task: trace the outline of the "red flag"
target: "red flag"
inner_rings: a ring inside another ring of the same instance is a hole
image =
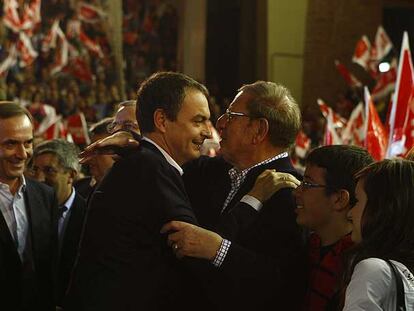
[[[388,143],[388,134],[385,129],[380,119],[367,87],[365,87],[364,92],[366,112],[366,133],[365,146],[368,151],[376,161],[382,160],[386,155]]]
[[[20,63],[19,63],[21,67],[25,67],[31,65],[36,57],[38,56],[38,54],[34,49],[31,42],[30,38],[24,32],[20,32],[19,35],[19,39],[16,46],[20,56]]]
[[[295,147],[295,152],[297,157],[302,159],[306,159],[305,158],[310,149],[311,145],[311,141],[309,137],[301,130],[298,134],[296,138]]]
[[[99,7],[83,2],[79,2],[78,5],[78,9],[77,7],[79,19],[87,23],[95,23],[99,21],[101,19],[106,16],[105,12],[100,9]]]
[[[348,121],[345,129],[342,134],[343,144],[350,144],[360,146],[364,146],[366,133],[365,122],[365,118],[364,107],[361,101],[353,110]]]
[[[103,58],[104,56],[101,48],[99,44],[90,38],[85,34],[83,30],[81,30],[79,35],[79,39],[83,42],[87,49],[99,56],[97,57]]]
[[[72,115],[67,118],[67,129],[68,133],[72,136],[73,140],[76,144],[83,145],[88,145],[90,142],[90,137],[89,139],[87,124],[83,113],[81,112],[76,114]]]
[[[335,60],[335,65],[337,69],[344,79],[349,86],[355,88],[360,87],[363,85],[362,84],[355,76],[351,74],[347,68],[340,62],[337,60]]]
[[[393,99],[389,122],[389,144],[387,152],[387,157],[392,157],[406,153],[406,134],[405,134],[409,116],[409,101],[413,92],[414,78],[414,72],[408,38],[408,33],[404,32],[398,69],[396,88]]]
[[[324,140],[324,145],[329,145],[342,144],[341,131],[346,126],[346,121],[337,114],[325,103],[320,99],[317,100],[320,109],[322,113],[326,120],[326,124]]]
[[[84,81],[92,81],[92,74],[88,64],[83,60],[79,57],[70,60],[70,65],[65,67],[64,71],[69,73],[76,77],[77,78]]]
[[[361,38],[357,43],[352,60],[354,62],[358,64],[364,68],[366,70],[368,70],[369,66],[368,65],[370,61],[371,57],[371,45],[369,40],[367,36],[363,35]]]
[[[380,25],[377,30],[375,40],[376,56],[376,60],[380,61],[382,59],[392,50],[393,46],[393,45],[390,39],[382,26]]]
[[[3,61],[0,65],[0,76],[2,77],[6,76],[9,69],[17,63],[17,53],[16,46],[14,45],[12,45],[9,50],[9,53],[7,57]]]

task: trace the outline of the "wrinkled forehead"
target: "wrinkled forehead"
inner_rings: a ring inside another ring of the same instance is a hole
[[[228,108],[233,111],[239,111],[240,109],[243,110],[247,109],[247,105],[254,97],[252,94],[246,91],[239,91],[236,95],[232,102],[230,103]]]

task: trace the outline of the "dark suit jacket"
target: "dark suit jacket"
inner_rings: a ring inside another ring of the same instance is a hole
[[[26,189],[24,195],[29,226],[28,242],[31,247],[32,258],[27,263],[23,264],[18,254],[15,244],[2,214],[0,212],[0,282],[1,310],[53,310],[52,273],[52,261],[56,239],[57,229],[56,216],[57,202],[52,188],[26,178]]]
[[[184,181],[193,207],[200,223],[207,227],[214,227],[223,236],[232,241],[230,249],[221,267],[213,271],[209,274],[212,291],[212,296],[216,301],[218,309],[249,309],[264,310],[268,306],[274,306],[281,310],[299,310],[306,284],[306,260],[303,233],[296,223],[295,204],[293,196],[290,189],[281,190],[266,202],[259,213],[255,212],[251,207],[239,201],[253,186],[257,176],[266,169],[275,169],[280,172],[287,172],[299,177],[292,165],[289,158],[279,159],[251,170],[237,193],[221,215],[220,212],[230,189],[230,180],[227,172],[230,167],[222,158],[210,159],[201,158],[185,167]]]
[[[63,298],[69,282],[70,277],[77,254],[84,220],[86,212],[86,200],[76,192],[74,200],[70,210],[70,215],[64,233],[61,248],[58,257],[59,258],[57,276],[57,305],[61,305]]]
[[[183,277],[185,272],[166,242],[166,236],[159,233],[162,225],[171,220],[178,220],[195,223],[195,217],[190,207],[181,177],[176,169],[172,167],[152,144],[143,141],[139,150],[117,162],[96,189],[90,200],[84,234],[81,244],[79,260],[67,298],[66,310],[103,310],[163,310],[173,308],[177,298],[182,306],[187,300],[178,298],[187,293],[182,289],[186,281]]]

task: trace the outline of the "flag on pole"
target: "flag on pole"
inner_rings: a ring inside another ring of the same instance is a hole
[[[352,75],[346,67],[342,63],[337,60],[335,60],[335,65],[338,71],[342,76],[348,85],[349,86],[352,88],[362,87],[362,83],[353,75]]]
[[[411,117],[409,103],[411,96],[413,93],[414,77],[414,73],[408,37],[408,33],[404,32],[399,62],[396,86],[396,88],[393,99],[389,121],[389,143],[387,153],[388,158],[403,154],[406,152],[406,129],[410,115]]]
[[[377,61],[379,61],[389,54],[393,47],[393,45],[389,37],[382,26],[380,25],[377,30],[375,38],[376,58]]]
[[[365,146],[368,151],[376,161],[380,161],[385,158],[387,150],[388,142],[388,134],[385,129],[385,128],[380,119],[367,87],[365,87],[364,91],[366,118],[365,123],[366,133]]]
[[[364,68],[366,70],[368,70],[371,57],[371,44],[367,36],[363,35],[360,40],[358,40],[354,53],[352,60],[354,62],[358,64]]]
[[[83,113],[81,112],[76,114],[75,114],[68,117],[66,127],[68,132],[72,137],[74,142],[79,145],[86,145],[90,144],[90,139],[89,137],[87,124]]]
[[[2,77],[6,76],[9,69],[17,63],[17,52],[16,47],[14,44],[10,47],[8,56],[6,57],[0,65],[0,77]]]
[[[355,145],[363,147],[365,143],[366,130],[365,125],[365,115],[364,106],[361,101],[353,110],[348,121],[347,122],[346,127],[342,134],[343,143],[348,144]]]
[[[321,99],[317,100],[320,110],[326,120],[326,125],[324,139],[324,145],[331,145],[342,144],[341,133],[342,129],[346,126],[346,120],[342,118],[337,114]]]

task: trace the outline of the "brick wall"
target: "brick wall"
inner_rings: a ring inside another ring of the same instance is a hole
[[[337,72],[333,60],[338,59],[343,63],[359,78],[370,86],[373,82],[359,65],[353,64],[351,60],[357,40],[364,34],[368,35],[369,39],[373,40],[377,27],[381,23],[383,0],[309,0],[305,41],[305,50],[302,101],[303,109],[312,113],[318,113],[316,100],[319,96],[333,106],[338,94],[346,91],[346,85],[342,78]]]

